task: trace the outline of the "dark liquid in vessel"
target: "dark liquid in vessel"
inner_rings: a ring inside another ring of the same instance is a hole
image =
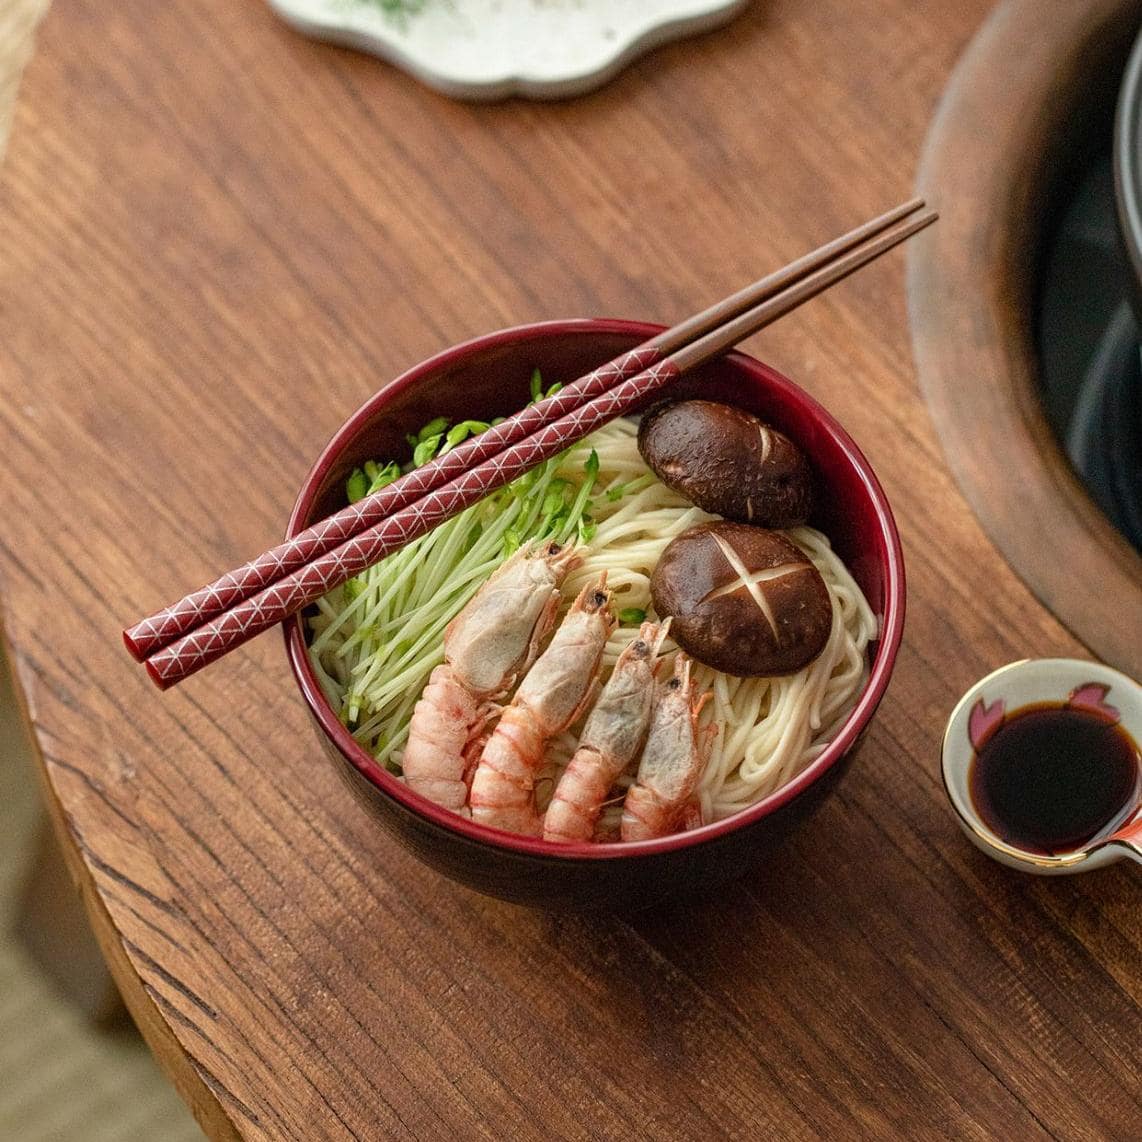
[[[1140,777],[1138,747],[1124,729],[1092,714],[1063,705],[1045,703],[1023,707],[1010,714],[974,757],[969,774],[970,798],[983,821],[1002,841],[1022,850],[1049,855],[1073,851],[1115,824],[1137,797]]]

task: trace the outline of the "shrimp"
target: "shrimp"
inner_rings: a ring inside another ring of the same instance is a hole
[[[678,830],[692,815],[691,799],[708,759],[714,729],[698,730],[698,716],[711,695],[708,691],[694,698],[690,677],[692,661],[681,651],[676,658],[672,677],[657,684],[650,724],[636,779],[626,794],[621,823],[621,840],[626,841],[646,840],[667,835]]]
[[[529,835],[539,835],[543,822],[536,811],[534,791],[536,773],[543,764],[547,742],[572,724],[595,698],[603,650],[615,623],[605,573],[583,589],[555,633],[550,644],[528,672],[484,748],[472,780],[469,802],[473,821]]]
[[[561,777],[544,818],[544,839],[564,842],[591,841],[607,794],[617,777],[637,759],[647,735],[654,694],[655,658],[669,628],[669,618],[662,625],[644,621],[637,637],[624,649],[585,724],[576,752]]]
[[[572,550],[550,542],[540,548],[524,547],[498,569],[447,626],[444,638],[444,663],[435,667],[414,709],[401,765],[407,785],[436,804],[466,816],[468,788],[484,742],[483,730],[495,707],[494,702],[509,691],[521,673],[535,661],[540,645],[554,624],[562,579],[579,560]]]

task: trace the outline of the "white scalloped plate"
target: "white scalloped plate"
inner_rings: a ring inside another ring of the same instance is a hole
[[[406,70],[429,86],[456,98],[490,100],[516,95],[534,98],[560,98],[580,94],[603,84],[635,57],[669,40],[726,24],[749,0],[425,0],[423,9],[401,21],[388,16],[371,0],[267,0],[279,15],[303,34],[372,53]]]

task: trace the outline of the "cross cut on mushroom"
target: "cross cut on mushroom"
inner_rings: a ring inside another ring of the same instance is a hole
[[[799,573],[811,567],[805,560],[752,571],[748,569],[730,543],[720,535],[713,533],[713,538],[725,558],[737,575],[737,579],[711,591],[701,600],[703,604],[745,588],[771,627],[775,641],[781,642],[781,632],[774,612],[760,585],[793,574]]]
[[[728,674],[754,676],[794,673],[814,659],[826,645],[832,625],[832,602],[821,574],[804,553],[785,537],[773,531],[722,520],[696,526],[677,536],[665,549],[652,577],[651,591],[658,616],[672,618],[672,636],[693,658]]]

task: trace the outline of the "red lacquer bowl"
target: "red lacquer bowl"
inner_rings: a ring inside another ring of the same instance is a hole
[[[808,768],[775,793],[728,819],[653,842],[567,846],[509,834],[459,818],[421,798],[376,763],[352,738],[324,697],[308,660],[301,620],[293,618],[284,625],[289,661],[325,748],[359,800],[390,833],[431,867],[477,890],[506,899],[542,907],[636,906],[692,896],[738,874],[765,875],[765,858],[789,831],[812,813],[840,777],[887,687],[902,633],[905,599],[904,570],[899,538],[888,502],[866,459],[838,423],[798,386],[754,359],[735,352],[682,379],[668,395],[717,398],[751,410],[798,442],[810,457],[822,489],[812,523],[828,535],[881,619],[880,639],[871,649],[871,672],[864,691],[834,740]],[[438,354],[388,384],[354,413],[328,444],[304,482],[289,523],[290,536],[343,505],[347,474],[368,459],[406,455],[405,436],[435,417],[485,419],[514,412],[528,401],[530,374],[538,366],[546,384],[574,379],[659,331],[659,327],[625,320],[557,320],[488,334]]]

